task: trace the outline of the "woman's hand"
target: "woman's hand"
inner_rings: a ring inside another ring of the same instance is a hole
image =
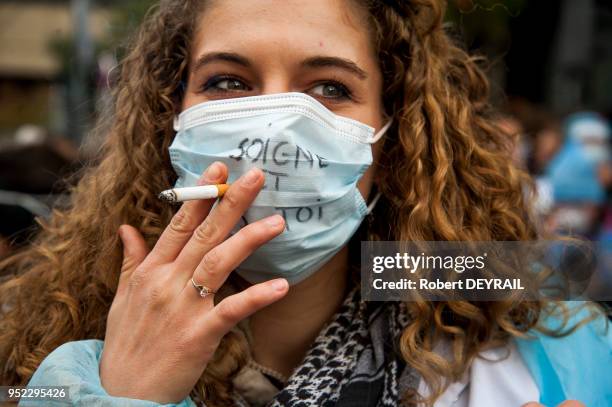
[[[214,290],[219,289],[230,273],[258,247],[281,233],[285,227],[283,217],[277,215],[249,224],[226,240],[228,234],[255,198],[264,183],[263,173],[257,169],[252,169],[233,184],[213,210],[213,200],[186,201],[175,215],[150,253],[141,234],[132,226],[122,225],[119,230],[124,248],[124,257],[118,288],[108,316],[105,341],[100,364],[101,384],[110,395],[149,400],[161,403],[179,402],[187,397],[213,355],[222,337],[238,322],[260,309],[282,298],[289,291],[286,279],[277,279],[254,285],[243,291],[224,299],[215,306],[212,294],[202,298],[192,284],[191,279]],[[227,168],[221,163],[213,163],[200,179],[199,184],[224,183],[227,178]]]

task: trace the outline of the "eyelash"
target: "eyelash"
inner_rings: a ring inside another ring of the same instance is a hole
[[[246,85],[246,81],[239,77],[234,75],[228,75],[222,74],[224,75],[216,75],[208,79],[200,88],[200,92],[212,91],[221,93],[224,92],[230,92],[232,91],[227,91],[223,89],[215,89],[214,86],[226,80],[236,80],[241,82]]]
[[[313,87],[324,85],[332,85],[340,89],[340,90],[344,95],[336,98],[332,97],[321,97],[326,100],[335,101],[354,100],[353,94],[349,88],[345,84],[340,81],[336,79],[330,79],[315,83]]]
[[[214,86],[226,80],[234,80],[242,82],[250,91],[251,89],[246,83],[246,81],[238,76],[223,74],[221,75],[216,75],[210,78],[201,86],[199,91],[202,93],[206,92],[227,93],[231,93],[232,91],[221,89],[215,89]],[[323,85],[332,85],[340,89],[340,91],[345,95],[338,97],[326,97],[317,95],[314,97],[320,97],[328,101],[334,102],[354,99],[352,92],[344,83],[336,79],[330,79],[317,82],[309,89]]]

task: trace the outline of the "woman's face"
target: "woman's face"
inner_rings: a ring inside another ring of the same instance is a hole
[[[378,129],[383,125],[381,95],[382,80],[377,58],[367,29],[365,11],[361,10],[350,0],[215,0],[208,3],[198,21],[192,47],[188,84],[182,106],[182,110],[205,101],[256,95],[290,92],[302,92],[314,97],[334,113],[360,121]],[[371,188],[373,172],[371,166],[357,185],[366,198]],[[373,146],[374,160],[378,155],[380,142]]]

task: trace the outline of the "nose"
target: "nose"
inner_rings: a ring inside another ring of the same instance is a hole
[[[290,92],[294,90],[291,86],[291,81],[287,73],[279,66],[277,69],[269,70],[266,74],[262,79],[261,94],[270,94],[283,93]]]

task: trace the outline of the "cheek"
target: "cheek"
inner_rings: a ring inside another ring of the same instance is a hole
[[[192,92],[187,91],[182,101],[181,106],[181,111],[185,110],[190,107],[201,102],[205,101],[204,98],[199,97],[195,96]]]

